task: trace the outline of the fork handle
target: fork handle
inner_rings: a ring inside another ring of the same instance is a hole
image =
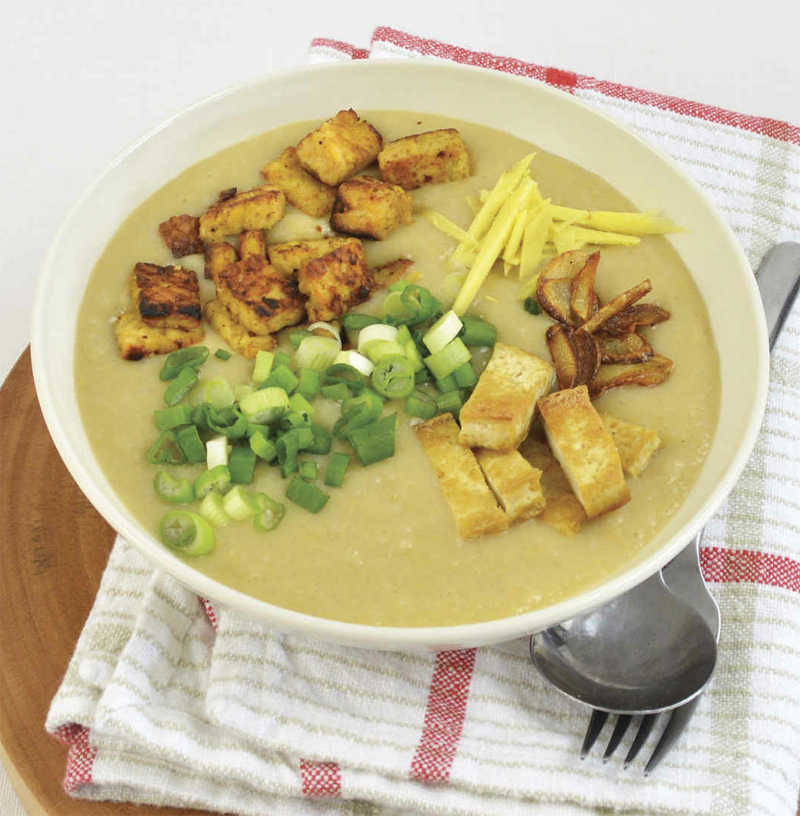
[[[666,755],[685,730],[695,711],[700,699],[700,694],[691,701],[673,710],[665,728],[644,770],[646,776],[652,772]]]

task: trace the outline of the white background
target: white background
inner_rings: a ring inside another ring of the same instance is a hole
[[[690,99],[749,114],[800,123],[800,72],[797,54],[800,6],[796,0],[675,0],[655,3],[648,0],[548,0],[443,3],[406,0],[401,3],[301,0],[273,3],[262,0],[69,0],[0,0],[0,166],[2,170],[0,233],[0,381],[4,379],[28,343],[30,316],[37,274],[48,245],[68,209],[97,174],[133,140],[190,103],[240,81],[303,64],[312,37],[328,37],[367,47],[374,27],[385,24],[415,34]],[[24,812],[0,770],[0,814],[19,816]]]

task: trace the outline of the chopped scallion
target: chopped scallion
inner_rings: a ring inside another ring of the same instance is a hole
[[[252,497],[252,504],[254,509],[253,518],[253,524],[259,531],[272,531],[279,525],[285,515],[285,506],[282,504],[273,500],[266,493],[259,493]]]
[[[391,341],[396,341],[398,331],[395,327],[380,323],[376,323],[366,327],[359,333],[358,348],[359,353],[365,354],[364,349],[368,343],[378,340]]]
[[[410,363],[404,356],[393,355],[384,358],[377,364],[372,376],[372,383],[377,393],[389,399],[399,399],[407,397],[414,389],[414,371]]]
[[[197,374],[194,367],[183,367],[167,388],[164,395],[164,400],[167,406],[173,406],[179,403],[195,386],[198,380]]]
[[[479,318],[468,315],[462,315],[463,327],[460,334],[460,337],[463,343],[468,346],[492,346],[496,343],[498,334],[496,326]]]
[[[269,376],[265,379],[260,387],[263,389],[273,387],[281,388],[288,394],[292,393],[299,383],[299,379],[291,370],[288,365],[282,363],[276,364]]]
[[[350,462],[350,455],[339,452],[334,452],[331,456],[327,466],[324,479],[324,483],[329,486],[341,487],[343,485],[345,476]]]
[[[450,310],[435,322],[423,337],[423,342],[432,354],[438,352],[456,338],[461,330],[463,325],[462,321],[454,311]]]
[[[350,365],[342,363],[338,363],[330,366],[322,373],[322,380],[323,386],[342,384],[346,385],[353,394],[358,394],[364,389],[364,380],[362,375],[357,369]]]
[[[230,523],[231,518],[224,509],[223,496],[219,493],[212,491],[205,495],[199,506],[199,514],[215,528],[221,527]]]
[[[457,417],[462,405],[460,393],[456,390],[447,392],[440,395],[436,401],[437,408],[439,413],[445,413],[449,412]]]
[[[329,453],[332,445],[332,433],[319,424],[312,423],[310,427],[312,432],[312,442],[303,448],[309,453],[317,455],[325,455]]]
[[[405,407],[405,412],[408,416],[420,418],[426,420],[435,416],[438,412],[436,402],[429,396],[423,392],[416,390],[408,397]]]
[[[314,336],[312,331],[305,330],[298,330],[290,332],[289,337],[290,342],[294,349],[298,348],[304,339]]]
[[[184,454],[187,461],[192,464],[196,464],[205,461],[206,457],[206,451],[204,443],[201,439],[196,426],[191,425],[176,430],[176,439]]]
[[[207,554],[214,549],[216,538],[214,531],[210,524],[200,515],[184,511],[171,511],[163,517],[160,527],[161,540],[167,545],[189,556],[199,556]]]
[[[165,430],[159,436],[148,451],[147,459],[150,464],[160,464],[179,465],[185,463],[185,456],[177,441],[176,435],[173,430]]]
[[[191,484],[188,479],[182,478],[175,479],[165,470],[161,469],[156,472],[153,483],[156,491],[159,497],[167,501],[178,504],[184,504],[189,503],[195,500],[195,493]]]
[[[532,315],[536,315],[540,314],[540,307],[538,301],[535,297],[527,297],[524,301],[524,307],[525,311]]]
[[[207,358],[209,354],[209,349],[205,346],[191,346],[174,351],[168,355],[163,364],[159,376],[162,381],[167,381],[175,379],[182,370],[187,367],[195,368],[201,365]]]
[[[295,357],[298,367],[303,368],[310,368],[321,371],[325,369],[332,364],[336,356],[341,349],[341,341],[328,337],[313,336],[304,339],[298,348]]]
[[[289,397],[283,389],[278,387],[263,388],[244,398],[239,404],[241,412],[249,422],[262,423],[270,422],[281,417],[289,407]]]
[[[184,404],[162,409],[157,409],[154,413],[155,421],[159,430],[168,430],[192,422],[192,408]]]
[[[216,350],[215,357],[223,361],[226,361],[232,357],[232,353],[224,349],[221,348]]]
[[[197,499],[203,499],[209,492],[216,492],[223,495],[229,488],[231,481],[231,476],[229,468],[225,465],[217,465],[203,473],[195,479],[194,486],[194,492]]]
[[[346,384],[342,383],[335,384],[337,385],[322,386],[319,393],[325,398],[337,401],[342,401],[348,399],[350,396],[350,390]]]
[[[312,513],[318,513],[325,505],[329,499],[329,496],[317,487],[304,481],[300,478],[296,476],[291,481],[286,493],[287,498]]]
[[[209,471],[220,465],[228,465],[228,439],[222,435],[211,439],[206,442],[206,463]]]
[[[223,507],[226,513],[232,518],[237,521],[242,521],[252,516],[254,511],[251,494],[241,485],[237,485],[227,492],[223,498]]]
[[[248,484],[252,483],[256,461],[256,453],[251,447],[237,446],[233,448],[230,456],[229,467],[231,482],[235,484]]]
[[[277,456],[277,448],[275,444],[267,439],[261,431],[258,431],[250,437],[250,446],[257,456],[265,461],[270,462]]]
[[[478,380],[478,376],[471,362],[467,362],[453,372],[452,376],[453,376],[459,388],[470,388],[476,384]]]
[[[446,393],[454,391],[458,391],[459,386],[453,373],[443,378],[435,380],[438,390],[442,393]]]
[[[376,317],[364,314],[347,314],[342,319],[342,325],[345,330],[361,330],[366,327],[380,322]]]
[[[465,363],[471,361],[471,354],[460,338],[456,338],[441,349],[423,360],[436,379],[441,379],[452,373]]]
[[[304,460],[299,463],[299,468],[298,473],[299,477],[305,481],[311,482],[316,481],[318,468],[317,463],[311,460]]]
[[[306,400],[311,400],[318,394],[321,383],[321,375],[319,371],[309,368],[299,368],[297,372],[299,380],[295,393],[303,396]]]
[[[354,449],[362,465],[366,466],[390,457],[395,454],[395,434],[398,414],[394,413],[362,427],[356,428],[347,432],[347,438]]]

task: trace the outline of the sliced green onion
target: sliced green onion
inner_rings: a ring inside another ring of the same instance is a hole
[[[313,417],[316,410],[305,397],[298,393],[295,393],[290,397],[289,404],[290,411],[298,412],[307,415],[308,418]]]
[[[167,388],[164,395],[164,400],[167,406],[173,406],[180,402],[195,386],[198,380],[197,373],[193,367],[183,367],[172,382]]]
[[[392,292],[398,291],[402,292],[406,288],[411,285],[408,280],[402,279],[391,284],[387,287],[387,291]]]
[[[459,388],[469,388],[475,385],[478,380],[478,376],[471,362],[462,364],[462,366],[455,370],[451,376],[453,376]]]
[[[155,410],[154,415],[156,424],[159,430],[168,430],[192,422],[192,407],[182,404],[167,408]]]
[[[407,325],[403,324],[397,327],[398,332],[395,341],[402,346],[405,346],[407,342],[412,341],[412,336],[410,331]]]
[[[359,333],[358,346],[358,351],[363,354],[365,346],[369,343],[376,340],[392,341],[396,341],[398,328],[381,323],[376,323],[366,327]]]
[[[282,504],[273,500],[266,493],[257,493],[251,500],[254,509],[253,520],[253,524],[259,531],[272,531],[279,525],[285,515],[285,506]]]
[[[279,437],[276,443],[278,463],[279,463],[282,477],[286,478],[298,470],[298,463],[297,456],[299,448],[299,435],[297,430],[293,429],[286,432]]]
[[[281,388],[288,394],[292,393],[299,383],[299,379],[291,370],[288,365],[282,363],[275,366],[270,374],[260,387],[262,389],[274,387]]]
[[[368,326],[376,324],[380,322],[376,317],[364,314],[347,314],[342,319],[342,325],[347,330],[362,330]]]
[[[197,499],[203,499],[211,492],[216,492],[223,495],[229,488],[231,481],[231,476],[229,468],[225,465],[217,465],[203,473],[195,479],[193,487],[195,495]]]
[[[373,363],[376,364],[386,357],[398,355],[405,356],[404,349],[397,341],[375,340],[365,345],[364,352]]]
[[[376,366],[372,378],[372,384],[377,393],[389,399],[399,399],[407,397],[414,389],[414,370],[408,360],[403,356],[394,355],[383,358]]]
[[[330,337],[313,336],[304,339],[298,348],[295,357],[298,367],[315,369],[321,371],[330,366],[341,349],[341,341]]]
[[[349,350],[345,351],[340,351],[335,358],[335,364],[343,364],[350,365],[366,377],[370,376],[374,367],[373,363],[366,357],[354,350]]]
[[[299,380],[295,393],[301,395],[307,400],[311,400],[318,394],[321,383],[321,375],[319,371],[309,368],[299,368],[297,372]]]
[[[290,483],[286,493],[287,498],[312,513],[318,513],[325,505],[329,499],[329,496],[317,487],[304,481],[298,477],[294,477]]]
[[[216,350],[215,357],[223,361],[226,361],[232,357],[232,353],[224,349],[221,348]]]
[[[342,405],[342,417],[335,423],[332,434],[340,438],[345,437],[348,431],[372,423],[379,417],[383,409],[383,402],[379,395],[371,389],[365,388],[363,392],[358,396],[344,401]]]
[[[147,459],[150,464],[160,464],[179,465],[185,463],[185,456],[177,441],[176,435],[173,430],[166,430],[161,433],[148,451],[147,455]]]
[[[471,353],[459,337],[449,343],[443,348],[423,360],[428,367],[436,379],[441,379],[452,373],[465,363],[471,361]]]
[[[429,396],[422,391],[416,390],[408,397],[405,407],[405,412],[408,416],[420,418],[426,420],[435,416],[438,412],[436,402]]]
[[[154,479],[154,487],[159,497],[167,501],[178,504],[184,504],[189,503],[195,500],[195,493],[191,484],[188,479],[184,478],[175,479],[165,470],[161,469],[156,472]]]
[[[242,485],[237,485],[227,492],[223,498],[223,507],[226,513],[232,518],[237,521],[242,521],[252,516],[254,509],[252,502],[251,495]]]
[[[322,380],[323,386],[334,385],[342,383],[348,387],[353,394],[358,394],[364,389],[364,380],[362,374],[355,368],[349,364],[339,363],[330,366],[322,373]]]
[[[319,393],[325,398],[337,401],[342,401],[351,397],[350,390],[346,384],[342,383],[338,383],[335,385],[322,386]]]
[[[403,297],[404,292],[395,291],[388,293],[384,301],[384,319],[393,321],[400,324],[408,322],[413,323],[419,322],[420,307],[418,302],[405,303]]]
[[[319,424],[312,423],[310,427],[312,434],[312,440],[304,449],[309,453],[317,455],[325,455],[329,453],[332,445],[332,433]]]
[[[308,325],[308,330],[313,333],[318,330],[322,330],[329,334],[331,337],[339,342],[341,347],[341,336],[338,328],[329,322],[318,321]]]
[[[249,438],[260,432],[266,439],[270,439],[272,435],[272,426],[265,424],[253,423],[249,423],[247,428],[246,435]]]
[[[236,405],[231,405],[217,412],[210,404],[205,404],[205,421],[209,429],[230,439],[238,439],[246,435],[248,424],[247,420]]]
[[[279,366],[283,365],[290,368],[292,360],[291,356],[286,352],[281,350],[276,353],[273,366],[273,370]]]
[[[535,297],[527,297],[524,301],[524,308],[527,313],[534,315],[540,314],[540,307],[538,301]]]
[[[186,458],[187,462],[194,464],[206,461],[206,451],[205,446],[199,435],[197,428],[193,425],[189,425],[176,431],[176,439]]]
[[[206,442],[206,457],[207,469],[210,471],[220,465],[227,466],[229,454],[228,451],[228,441],[226,437],[222,436],[217,436]]]
[[[255,387],[249,383],[247,384],[238,384],[234,387],[235,401],[239,402],[247,396],[255,392]]]
[[[436,380],[436,386],[441,393],[446,393],[454,391],[458,391],[459,387],[457,382],[453,373],[443,378]]]
[[[258,431],[250,437],[250,446],[257,456],[267,462],[269,462],[276,458],[277,454],[277,448],[275,444],[267,439],[261,431]]]
[[[354,449],[362,465],[366,466],[393,456],[395,452],[395,434],[398,414],[394,413],[362,427],[356,428],[347,432],[347,438]]]
[[[182,370],[187,367],[194,368],[200,366],[207,358],[209,354],[209,349],[205,346],[191,346],[174,351],[168,355],[163,364],[159,375],[161,380],[164,381],[175,379]]]
[[[296,434],[298,450],[306,450],[314,443],[314,432],[311,426],[300,427],[292,429],[295,434]]]
[[[427,367],[423,367],[423,368],[415,372],[415,384],[419,385],[424,383],[433,380],[433,376]]]
[[[312,331],[305,330],[297,330],[289,333],[289,340],[294,349],[298,348],[302,341],[308,337],[314,336]]]
[[[442,308],[441,304],[432,294],[427,288],[415,285],[409,285],[403,290],[401,295],[403,303],[407,309],[416,310],[417,314],[415,318],[410,321],[411,325],[416,325],[430,320]]]
[[[449,343],[458,336],[463,326],[462,321],[454,311],[450,310],[435,322],[422,338],[424,343],[432,354],[441,350]]]
[[[467,315],[463,315],[461,319],[463,323],[463,329],[461,330],[460,337],[463,343],[468,346],[492,346],[496,343],[498,334],[496,326],[479,318],[474,317]]]
[[[233,448],[230,456],[229,469],[232,483],[237,484],[252,484],[257,455],[254,450],[248,446],[238,446]]]
[[[311,482],[316,481],[318,468],[316,462],[309,460],[305,460],[299,463],[298,475],[302,480]]]
[[[329,486],[341,487],[343,485],[345,476],[350,462],[350,455],[339,452],[334,452],[331,456],[327,466],[324,479],[324,483]]]
[[[201,515],[184,511],[171,511],[164,516],[161,522],[160,531],[162,541],[171,548],[178,550],[184,555],[193,556],[205,555],[213,550],[216,542],[216,538],[213,528]]]
[[[201,381],[195,389],[192,398],[195,405],[206,402],[212,405],[217,409],[222,409],[234,403],[235,399],[235,394],[234,390],[227,380],[220,378],[206,381]]]
[[[265,381],[272,371],[275,356],[273,352],[263,350],[259,350],[256,355],[254,366],[251,378],[254,383],[259,386]]]
[[[436,403],[439,413],[445,413],[450,412],[457,416],[462,406],[461,397],[459,391],[452,391],[442,394],[437,398]]]
[[[311,421],[310,417],[307,413],[298,411],[290,411],[281,418],[281,427],[288,429],[305,427],[309,426]]]
[[[403,347],[404,354],[415,372],[421,371],[425,366],[421,355],[414,340],[410,338]]]
[[[227,513],[224,508],[223,498],[222,494],[212,491],[205,495],[199,506],[199,515],[216,528],[225,526],[231,521],[231,517]]]
[[[242,400],[239,404],[240,411],[249,422],[260,423],[267,423],[281,417],[289,407],[289,397],[283,389],[278,387],[267,387],[256,391]]]

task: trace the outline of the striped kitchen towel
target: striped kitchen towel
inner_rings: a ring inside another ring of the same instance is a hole
[[[194,807],[244,814],[571,814],[620,812],[678,814],[796,814],[800,769],[800,308],[796,306],[773,355],[767,414],[751,460],[731,496],[708,526],[701,561],[724,618],[717,672],[686,735],[649,779],[617,762],[576,761],[588,713],[546,686],[531,669],[525,638],[493,647],[427,654],[377,652],[338,647],[273,630],[208,604],[157,570],[123,540],[115,545],[96,600],[48,716],[47,728],[69,746],[65,787],[75,797]],[[508,72],[557,86],[627,124],[669,154],[697,180],[729,220],[754,268],[768,247],[780,240],[800,240],[800,129],[781,122],[728,112],[509,58],[492,56],[380,27],[369,51],[331,40],[313,40],[312,60],[399,57],[446,59]]]

